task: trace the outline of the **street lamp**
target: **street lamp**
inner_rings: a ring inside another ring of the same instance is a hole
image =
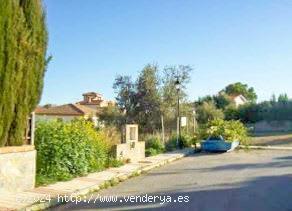
[[[175,83],[175,87],[177,91],[177,139],[176,143],[177,147],[181,148],[181,142],[180,144],[181,138],[181,132],[180,127],[181,129],[180,114],[180,98],[179,96],[180,92],[181,84],[178,78],[177,79]]]

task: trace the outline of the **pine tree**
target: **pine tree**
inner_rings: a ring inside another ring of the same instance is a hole
[[[0,146],[4,146],[19,145],[23,144],[23,137],[25,129],[27,126],[27,118],[39,102],[43,85],[43,81],[46,63],[47,33],[45,25],[45,18],[41,0],[1,0],[0,7]]]

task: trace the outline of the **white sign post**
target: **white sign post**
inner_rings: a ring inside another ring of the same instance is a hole
[[[183,127],[187,126],[187,117],[181,117],[181,127]]]

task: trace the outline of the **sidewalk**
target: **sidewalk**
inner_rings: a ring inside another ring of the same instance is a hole
[[[154,168],[161,166],[190,154],[195,151],[189,147],[188,149],[180,150],[146,158],[136,163],[130,163],[117,168],[111,168],[101,172],[93,173],[83,177],[76,178],[70,181],[60,182],[50,185],[36,188],[32,190],[13,194],[0,195],[0,211],[21,210],[40,210],[59,204],[58,200],[58,196],[65,195],[84,195],[108,186],[125,180],[133,176],[135,176]]]
[[[239,148],[244,149],[256,149],[271,150],[292,150],[292,149],[291,145],[290,147],[288,146],[289,147],[283,146],[273,146],[265,145],[267,146],[262,145],[264,146],[256,145],[246,146],[240,145]]]

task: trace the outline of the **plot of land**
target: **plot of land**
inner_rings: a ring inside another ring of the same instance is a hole
[[[220,154],[209,154],[201,153],[188,157],[165,166],[151,171],[148,174],[133,178],[122,183],[116,186],[102,191],[93,195],[111,196],[112,195],[120,197],[116,203],[71,203],[52,209],[57,211],[66,210],[94,210],[98,209],[105,210],[151,210],[155,209],[166,210],[198,210],[235,211],[239,210],[246,211],[292,210],[292,151],[272,150],[255,150],[245,151],[241,150],[235,152]],[[127,203],[123,200],[125,195],[138,195],[142,196],[146,194],[150,195],[169,196],[176,200],[179,196],[189,197],[189,202],[183,202],[161,203],[156,201],[155,203]]]
[[[272,134],[257,136],[258,137],[253,137],[251,141],[251,145],[271,146],[283,146],[292,147],[292,131],[291,133],[281,134]]]

